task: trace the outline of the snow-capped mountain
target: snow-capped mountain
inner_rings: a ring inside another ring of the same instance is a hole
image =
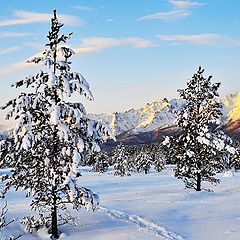
[[[175,123],[176,119],[176,112],[184,105],[184,101],[181,99],[176,99],[168,100],[165,98],[161,100],[148,103],[139,109],[133,109],[123,112],[93,114],[89,114],[89,117],[96,120],[107,123],[110,127],[117,140],[130,145],[145,144],[162,141],[164,136],[169,135],[174,135],[179,133],[179,129],[177,128]],[[223,106],[222,112],[223,112],[222,122],[226,133],[239,139],[240,139],[240,92],[227,95],[221,99]],[[110,147],[116,146],[118,142],[109,141],[104,146],[112,148]],[[9,132],[4,131],[0,138],[5,139]]]
[[[166,127],[174,125],[174,122],[176,118],[174,112],[182,106],[183,102],[182,100],[176,99],[169,101],[165,98],[165,99],[159,101],[155,101],[151,103],[147,103],[146,105],[141,108],[136,110],[134,109],[129,110],[122,113],[117,112],[110,114],[91,114],[90,116],[91,118],[105,122],[109,125],[113,132],[116,136],[126,132],[130,132],[134,134],[152,131],[160,127]]]
[[[105,122],[109,125],[115,135],[126,134],[131,135],[156,131],[159,129],[165,129],[170,128],[175,125],[176,115],[176,111],[180,109],[183,106],[184,102],[182,99],[173,99],[169,101],[165,98],[163,100],[155,101],[151,103],[147,103],[146,105],[139,109],[132,109],[121,113],[117,112],[109,114],[90,114],[91,118]],[[240,92],[234,94],[230,94],[222,98],[221,100],[223,104],[223,116],[222,118],[223,124],[227,124],[230,122],[235,122],[240,120]]]
[[[230,94],[224,97],[222,100],[224,106],[223,113],[227,118],[227,122],[229,121],[234,122],[240,120],[240,92],[239,92],[235,94]]]

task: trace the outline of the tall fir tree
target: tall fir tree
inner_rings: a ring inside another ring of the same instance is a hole
[[[66,209],[66,204],[70,203],[77,210],[83,206],[87,208],[95,209],[98,202],[98,196],[90,190],[80,186],[78,180],[81,175],[78,166],[83,157],[83,152],[100,150],[99,144],[109,135],[108,130],[105,126],[88,118],[83,104],[79,102],[73,102],[71,96],[74,94],[82,95],[89,100],[93,100],[93,96],[85,79],[80,73],[71,71],[71,66],[70,57],[75,53],[71,48],[62,45],[71,37],[72,33],[59,35],[63,24],[58,21],[55,9],[51,21],[51,28],[47,36],[49,40],[41,57],[35,57],[28,62],[39,64],[40,63],[46,66],[46,71],[43,70],[22,80],[15,83],[13,87],[19,87],[24,86],[27,88],[31,87],[32,92],[22,93],[16,98],[8,102],[3,108],[11,107],[11,109],[6,118],[16,118],[16,124],[13,133],[14,142],[8,153],[4,152],[4,162],[13,167],[12,174],[8,175],[3,191],[3,195],[13,186],[17,190],[20,188],[28,191],[28,195],[32,195],[33,199],[31,205],[32,209],[39,212],[40,219],[30,218],[25,218],[24,222],[31,226],[42,223],[49,228],[49,232],[53,238],[59,238],[60,233],[58,229],[58,215],[61,209]]]
[[[176,163],[175,177],[183,179],[187,188],[192,188],[198,191],[202,191],[202,182],[206,181],[217,184],[219,180],[215,178],[215,174],[223,168],[224,162],[223,153],[227,152],[233,155],[235,154],[235,150],[232,146],[232,141],[221,129],[221,111],[222,105],[219,100],[218,89],[221,83],[211,83],[212,75],[207,78],[203,77],[204,70],[200,66],[198,70],[187,83],[187,87],[184,89],[178,90],[181,98],[185,100],[185,106],[179,111],[177,121],[178,126],[183,130],[180,136],[172,137],[167,137],[164,142],[164,145],[168,147],[169,157],[173,159]]]

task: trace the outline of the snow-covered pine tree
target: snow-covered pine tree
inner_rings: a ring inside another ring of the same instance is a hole
[[[129,166],[129,170],[130,168],[131,172],[135,172],[137,171],[136,168],[136,160],[135,160],[138,153],[138,150],[136,146],[128,146],[127,151],[129,155],[128,162]]]
[[[102,151],[96,154],[96,156],[95,165],[94,163],[93,169],[97,172],[102,173],[106,172],[109,166],[109,160],[108,162],[109,157],[106,152]]]
[[[175,176],[178,178],[183,179],[187,188],[192,188],[198,191],[202,191],[202,182],[205,181],[216,184],[220,181],[214,177],[218,171],[222,170],[224,162],[223,155],[224,152],[229,152],[229,154],[235,154],[235,149],[231,146],[232,140],[220,129],[221,110],[222,106],[218,98],[219,97],[218,90],[220,83],[211,83],[212,76],[205,78],[203,75],[204,70],[200,66],[198,70],[187,83],[187,87],[184,89],[178,90],[181,98],[185,100],[185,106],[179,111],[177,121],[178,126],[183,130],[180,136],[172,137],[167,137],[163,143],[168,149],[169,157],[173,159],[176,163]]]
[[[84,157],[85,163],[83,164],[89,166],[93,167],[96,162],[96,158],[97,152],[91,151],[87,152],[84,153]]]
[[[132,175],[130,174],[131,170],[131,166],[129,164],[129,155],[127,151],[126,150],[125,146],[121,143],[115,148],[112,158],[113,166],[115,171],[114,175],[119,176],[128,176]]]
[[[12,107],[6,118],[16,118],[16,125],[13,132],[14,146],[5,158],[9,166],[13,166],[12,174],[9,175],[3,190],[4,195],[12,186],[17,190],[24,189],[28,191],[28,195],[32,195],[33,199],[31,205],[32,209],[39,211],[40,219],[30,218],[24,218],[30,221],[23,221],[30,226],[34,226],[33,222],[38,225],[42,223],[49,227],[49,231],[53,238],[59,238],[60,233],[58,229],[58,216],[60,209],[66,209],[65,205],[69,203],[77,210],[83,206],[89,209],[95,209],[98,203],[98,196],[88,189],[80,186],[78,180],[81,174],[78,167],[83,155],[83,151],[100,151],[99,145],[108,134],[108,128],[101,124],[88,118],[83,104],[79,102],[73,102],[71,96],[75,93],[83,96],[92,101],[93,96],[85,79],[80,73],[71,71],[71,63],[69,59],[74,54],[74,50],[62,45],[69,39],[71,35],[60,35],[59,32],[63,25],[57,20],[56,10],[54,10],[51,22],[51,28],[47,36],[49,40],[41,57],[35,57],[28,62],[41,63],[46,66],[46,71],[41,71],[34,75],[27,77],[23,80],[17,82],[12,86],[19,87],[24,86],[27,88],[31,87],[34,91],[27,93],[22,93],[16,98],[8,102],[3,108]]]
[[[151,146],[151,150],[152,162],[156,171],[159,172],[161,172],[163,170],[166,163],[166,159],[165,152],[163,149],[162,145],[160,144],[153,144],[155,145]]]
[[[144,172],[145,174],[149,173],[150,167],[151,169],[152,162],[152,158],[150,154],[145,150],[144,151],[143,147],[136,157],[135,162],[136,160],[136,168],[137,172]]]
[[[240,145],[238,141],[234,140],[233,143],[233,147],[234,147],[236,152],[235,152],[234,156],[233,154],[230,154],[227,152],[226,151],[224,155],[226,159],[225,162],[225,168],[226,172],[228,170],[239,170],[240,168]]]

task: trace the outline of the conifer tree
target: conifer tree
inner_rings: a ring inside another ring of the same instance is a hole
[[[83,164],[89,166],[93,167],[94,166],[96,162],[96,158],[97,152],[92,151],[88,151],[90,152],[87,152],[84,154],[85,158],[85,164]]]
[[[3,191],[3,195],[13,186],[16,190],[23,189],[28,191],[27,196],[33,195],[31,209],[39,211],[39,220],[34,217],[25,218],[24,221],[29,227],[44,225],[49,228],[49,232],[53,238],[59,238],[60,234],[58,227],[58,216],[60,216],[60,210],[66,210],[66,204],[70,203],[77,210],[83,206],[90,209],[95,209],[98,203],[98,196],[90,190],[80,186],[78,180],[81,175],[78,166],[83,157],[83,152],[90,151],[100,151],[99,145],[108,134],[108,129],[101,124],[88,118],[83,104],[79,102],[73,102],[71,96],[75,93],[83,96],[89,100],[93,100],[93,96],[85,79],[80,73],[71,71],[71,64],[70,57],[75,53],[71,48],[62,45],[68,40],[73,33],[60,35],[60,30],[64,24],[59,23],[55,9],[51,21],[51,28],[48,34],[48,42],[41,57],[35,57],[29,61],[38,64],[42,64],[47,67],[37,73],[15,83],[13,86],[17,88],[23,86],[34,90],[27,93],[23,92],[17,97],[6,104],[3,108],[11,108],[10,112],[7,114],[7,118],[12,118],[16,119],[16,123],[13,133],[13,146],[4,159],[8,166],[13,166],[12,174],[7,177]]]
[[[131,170],[131,166],[129,164],[129,155],[127,151],[126,150],[125,146],[121,143],[115,148],[112,158],[113,166],[115,171],[114,175],[119,176],[128,176],[132,175],[130,174]]]
[[[93,168],[95,171],[101,173],[106,172],[109,166],[108,158],[109,158],[107,154],[103,151],[102,151],[97,154],[96,155],[96,160],[94,165]]]
[[[138,150],[136,146],[130,146],[127,148],[128,156],[129,154],[128,160],[129,170],[130,168],[131,172],[135,172],[137,171],[136,166],[136,157],[138,154]]]
[[[161,144],[154,144],[152,147],[151,151],[152,161],[153,164],[155,169],[157,172],[161,172],[163,170],[166,163],[166,158],[165,154],[164,149],[163,149]]]
[[[232,170],[239,170],[240,168],[240,151],[239,144],[235,139],[232,144],[235,149],[235,154],[231,154],[228,152],[224,152],[223,155],[225,159],[224,163],[225,165],[224,164],[224,169],[225,171]]]
[[[178,90],[181,98],[185,100],[185,104],[178,114],[177,124],[182,130],[181,135],[176,137],[167,137],[164,142],[164,145],[168,147],[168,151],[169,157],[173,159],[176,163],[175,177],[183,179],[187,188],[192,188],[198,191],[202,191],[202,182],[205,181],[216,184],[220,181],[214,177],[217,172],[221,170],[224,163],[223,154],[224,152],[228,152],[231,154],[235,154],[235,149],[231,146],[232,140],[221,131],[220,119],[222,114],[221,111],[222,105],[219,100],[218,89],[221,83],[211,83],[212,75],[207,78],[203,76],[204,71],[200,66],[198,70],[187,83],[187,87],[184,89]]]
[[[152,163],[152,159],[151,155],[142,148],[142,149],[136,157],[136,166],[137,172],[144,172],[145,174],[149,173],[149,171],[151,167]]]

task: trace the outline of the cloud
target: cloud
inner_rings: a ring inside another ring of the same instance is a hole
[[[186,8],[200,6],[206,5],[203,3],[195,2],[188,0],[170,0],[168,1],[176,7],[179,8]]]
[[[19,10],[14,12],[15,19],[7,20],[0,21],[0,27],[7,26],[19,25],[35,23],[40,22],[49,22],[52,16],[52,14],[50,14],[35,12],[25,11]],[[59,21],[62,22],[67,25],[79,25],[83,24],[83,23],[81,19],[75,16],[67,15],[60,15],[62,14],[58,15]]]
[[[155,19],[164,20],[170,21],[168,20],[176,20],[184,18],[192,14],[192,10],[191,12],[189,8],[191,7],[195,7],[205,5],[205,4],[188,0],[169,0],[169,4],[170,3],[176,8],[173,8],[169,11],[162,12],[158,12],[148,15],[140,17],[136,20],[141,20],[139,21],[146,20],[151,20]]]
[[[128,46],[126,45],[132,46],[138,48],[143,48],[156,46],[149,40],[135,37],[129,38],[104,38],[96,37],[93,37],[89,38],[83,39],[79,47],[74,48],[75,53],[77,54],[90,53],[102,51],[104,49],[113,47],[124,46]]]
[[[231,38],[223,35],[211,33],[206,33],[204,34],[192,34],[194,35],[188,34],[168,35],[158,35],[158,38],[163,41],[166,41],[176,43],[187,43],[205,45],[225,45],[227,46],[240,45],[240,41]]]
[[[43,49],[43,44],[35,42],[29,41],[27,41],[23,43],[24,46],[28,48],[32,48],[37,50],[40,51]]]
[[[105,20],[107,21],[105,22],[113,22],[115,20],[111,18],[109,18]]]
[[[14,47],[7,48],[5,49],[1,49],[0,51],[0,55],[8,54],[14,52],[18,51],[22,48],[16,46]]]
[[[96,10],[94,8],[86,6],[78,5],[72,7],[74,8],[81,11],[88,12],[93,12]]]
[[[109,10],[109,8],[104,5],[99,5],[98,7],[105,10]]]
[[[13,64],[7,65],[9,66],[5,66],[1,68],[0,69],[0,76],[4,76],[16,73],[17,72],[37,66],[37,64],[33,63],[28,63],[27,61],[35,57],[42,57],[43,55],[43,53],[41,52],[39,52],[28,58],[23,61],[18,62]]]
[[[159,12],[152,14],[148,15],[138,18],[138,20],[150,20],[154,19],[167,20],[175,20],[179,19],[184,18],[190,15],[191,13],[190,11],[182,9],[178,9],[180,10],[174,10],[166,12]]]
[[[32,35],[32,33],[25,32],[27,33],[22,32],[18,32],[4,31],[5,32],[0,32],[0,37],[5,38],[15,38],[24,37]]]
[[[87,38],[83,39],[79,46],[72,49],[74,50],[76,54],[87,54],[92,53],[99,52],[107,48],[123,46],[132,46],[138,48],[139,48],[153,47],[157,45],[153,44],[150,40],[134,37],[130,38],[110,38],[90,37],[92,38]],[[35,64],[30,64],[25,62],[28,60],[34,57],[40,57],[42,56],[42,52],[40,52],[29,58],[24,61],[13,64],[0,68],[0,76],[4,76],[12,74],[19,71],[27,69],[31,67],[35,66]]]
[[[0,76],[4,76],[12,74],[17,72],[21,70],[28,69],[30,67],[34,65],[32,64],[28,64],[24,62],[20,62],[16,63],[0,68]]]

